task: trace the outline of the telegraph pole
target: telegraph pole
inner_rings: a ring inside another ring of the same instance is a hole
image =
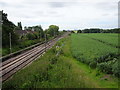
[[[54,38],[55,36],[55,29],[54,31]]]
[[[40,33],[40,42],[41,40],[41,31]]]
[[[46,51],[46,33],[45,35],[45,53]]]
[[[12,52],[11,43],[11,33],[9,33],[9,37],[10,49],[10,54]]]

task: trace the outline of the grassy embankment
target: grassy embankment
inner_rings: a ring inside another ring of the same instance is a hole
[[[79,60],[74,59],[71,53],[71,43],[70,36],[59,41],[53,48],[48,51],[39,59],[34,62],[30,65],[24,69],[23,69],[18,72],[8,81],[3,84],[3,88],[8,87],[12,89],[13,88],[117,88],[118,86],[117,79],[113,77],[109,79],[102,79],[106,74],[99,72],[95,69],[93,69],[89,68],[89,66],[78,61]],[[99,75],[96,74],[100,73],[99,74]],[[57,46],[59,47],[56,47]]]

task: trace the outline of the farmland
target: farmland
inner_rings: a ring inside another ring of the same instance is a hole
[[[71,39],[71,49],[73,57],[74,57],[78,60],[89,65],[92,68],[96,68],[97,66],[98,70],[99,70],[109,74],[114,74],[115,76],[119,76],[120,74],[120,72],[118,68],[118,58],[119,60],[118,48],[111,46],[114,45],[118,46],[118,34],[72,34]],[[99,41],[100,40],[103,41],[104,41],[104,43]],[[100,39],[98,40],[95,39]],[[111,44],[108,44],[109,43]]]
[[[59,41],[58,42],[54,47],[45,53],[42,57],[38,59],[34,62],[32,64],[16,73],[11,79],[3,83],[3,88],[9,88],[13,89],[18,88],[118,88],[118,83],[117,78],[111,75],[106,74],[101,72],[96,69],[91,68],[86,64],[94,61],[94,58],[98,58],[102,55],[104,54],[105,55],[109,53],[117,53],[117,48],[105,45],[105,49],[106,47],[108,51],[104,51],[104,49],[100,50],[99,46],[103,47],[104,45],[104,44],[88,38],[84,36],[81,36],[81,34],[72,34],[72,35]],[[86,42],[86,44],[84,44],[82,43],[88,40],[90,42]],[[78,58],[73,55],[75,55],[82,56]],[[95,43],[97,46],[95,49]],[[99,49],[100,52],[99,53],[97,48]],[[89,46],[87,49],[87,45]],[[86,61],[81,61],[83,60],[85,60]],[[91,48],[91,49],[89,48],[90,46]],[[81,53],[84,52],[84,54]],[[86,62],[88,63],[83,63]],[[93,46],[92,44],[93,42]]]
[[[114,34],[108,33],[110,34],[106,33],[99,33],[95,34],[83,34],[86,35],[90,38],[95,39],[93,40],[104,41],[102,42],[106,43],[110,45],[119,47],[118,42],[118,34]]]

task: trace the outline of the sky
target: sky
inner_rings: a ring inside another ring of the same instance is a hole
[[[40,25],[44,28],[42,29],[46,29],[51,25],[55,25],[59,26],[60,30],[74,30],[78,29],[95,28],[101,28],[105,29],[116,28],[118,27],[118,4],[119,0],[0,0],[0,9],[4,11],[4,13],[7,13],[8,15],[8,19],[17,25],[17,22],[22,22],[22,26],[31,26]]]

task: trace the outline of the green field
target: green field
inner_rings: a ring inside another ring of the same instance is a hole
[[[113,45],[105,44],[108,43],[113,44],[117,46],[118,40],[118,34],[72,34],[71,39],[71,49],[73,57],[74,57],[78,60],[89,65],[90,67],[95,68],[97,67],[100,71],[102,71],[106,73],[112,74],[116,76],[119,76],[120,74],[120,70],[118,68],[118,60],[120,55],[118,53],[118,48],[111,46]],[[102,40],[107,43],[99,42],[101,41],[95,40],[95,39],[98,39],[102,41]],[[95,38],[94,40],[93,38],[94,38]]]
[[[118,34],[108,33],[110,34],[106,33],[101,33],[93,34],[95,33],[91,34],[93,33],[89,34],[83,34],[86,36],[90,38],[91,38],[103,41],[107,43],[115,46],[119,46],[118,43]]]

